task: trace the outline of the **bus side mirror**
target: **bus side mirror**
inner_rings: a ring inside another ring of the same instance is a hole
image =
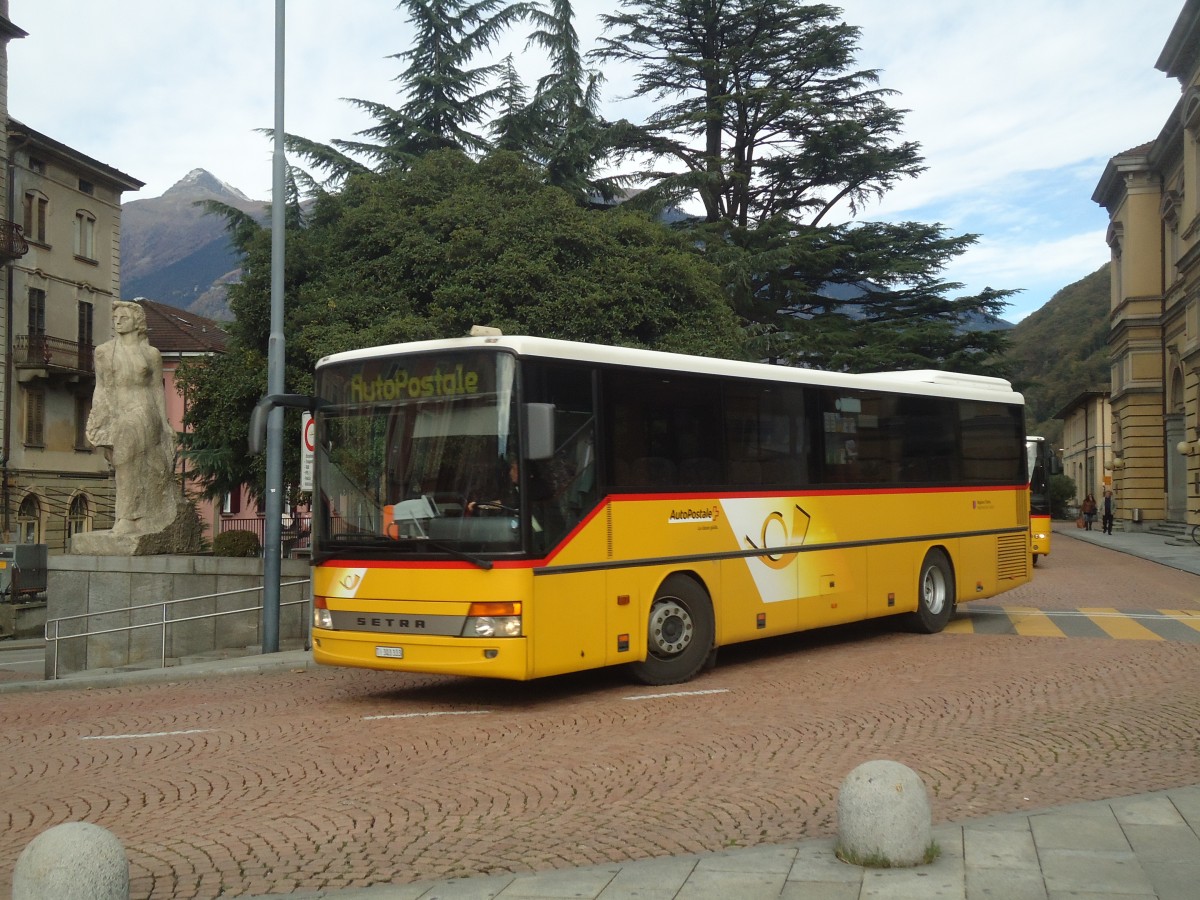
[[[525,432],[523,439],[525,458],[531,460],[544,460],[552,457],[555,449],[554,440],[554,404],[544,403],[526,403],[525,408]]]

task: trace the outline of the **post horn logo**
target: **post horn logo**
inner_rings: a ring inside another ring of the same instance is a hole
[[[790,529],[783,513],[777,510],[769,513],[763,521],[759,543],[755,543],[748,535],[743,538],[749,547],[756,550],[762,550],[777,546],[791,547],[800,545],[804,543],[812,517],[798,505],[794,505]],[[795,549],[786,552],[761,554],[756,558],[771,569],[780,570],[786,568],[794,562],[798,554]]]

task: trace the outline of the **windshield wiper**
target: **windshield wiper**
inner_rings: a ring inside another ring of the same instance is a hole
[[[451,556],[471,563],[481,569],[487,571],[492,570],[494,563],[490,560],[482,558],[458,549],[446,544],[426,538],[420,541],[424,544],[446,553]]]

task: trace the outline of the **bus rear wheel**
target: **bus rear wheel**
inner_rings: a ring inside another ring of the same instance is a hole
[[[630,670],[634,678],[646,685],[668,685],[690,680],[704,667],[712,652],[715,633],[715,620],[711,601],[706,591],[692,579],[684,575],[672,575],[663,582],[650,608],[647,635],[647,655],[645,661],[631,664]]]
[[[921,565],[918,587],[918,606],[916,612],[909,615],[909,623],[913,629],[922,633],[933,634],[943,630],[953,614],[956,601],[954,575],[948,558],[942,550],[934,548],[928,551]]]

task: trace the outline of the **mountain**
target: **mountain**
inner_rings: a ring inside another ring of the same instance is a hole
[[[864,314],[860,307],[853,304],[854,301],[871,293],[881,292],[886,290],[874,282],[864,280],[852,284],[828,282],[817,291],[818,295],[849,304],[840,311],[853,319],[861,319]],[[966,330],[986,332],[1011,329],[1015,326],[1007,321],[991,315],[971,311],[964,319],[960,330]],[[804,313],[796,313],[799,318],[807,318]]]
[[[1110,267],[1106,264],[1095,272],[1060,290],[1042,307],[1017,324],[1009,334],[1010,346],[1006,356],[1012,364],[1014,386],[1024,394],[1028,409],[1027,423],[1031,434],[1042,434],[1054,442],[1061,433],[1062,422],[1052,417],[1085,391],[1108,391],[1110,383],[1107,340],[1110,305]]]
[[[194,169],[159,197],[128,201],[122,205],[122,298],[129,300],[142,296],[219,321],[232,319],[227,303],[227,285],[238,278],[239,263],[221,216],[208,214],[196,203],[212,199],[267,220],[267,202],[252,200],[203,169]]]

